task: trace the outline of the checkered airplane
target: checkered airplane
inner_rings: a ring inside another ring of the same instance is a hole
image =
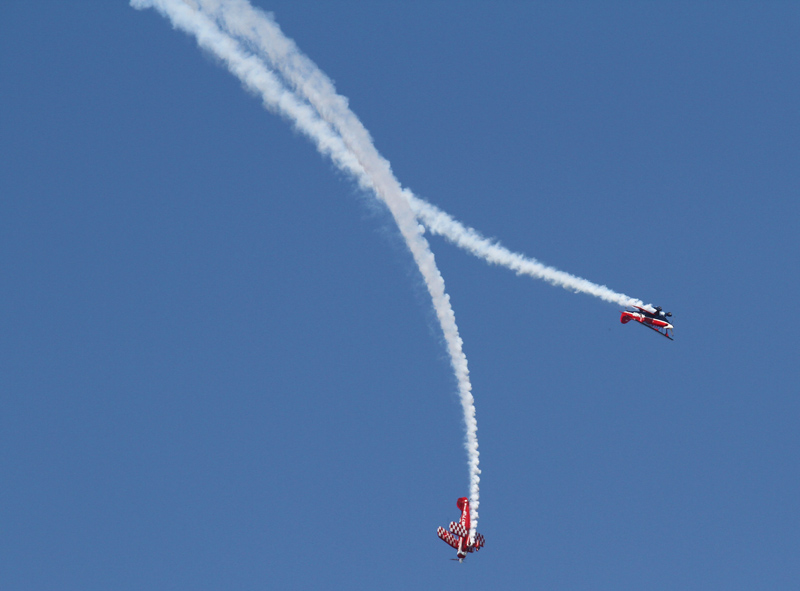
[[[476,551],[483,547],[485,541],[483,535],[476,533],[474,540],[470,536],[470,517],[469,500],[465,497],[457,499],[457,505],[461,512],[461,516],[459,522],[451,522],[449,526],[449,532],[442,527],[439,527],[437,533],[441,539],[457,550],[457,560],[462,563],[468,552]]]

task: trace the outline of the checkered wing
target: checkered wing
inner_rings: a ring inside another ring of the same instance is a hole
[[[456,536],[463,537],[467,537],[468,533],[465,527],[461,523],[457,522],[451,522],[449,528],[451,533],[455,534]]]
[[[458,550],[459,544],[458,539],[450,533],[446,531],[443,527],[439,527],[437,531],[437,535],[444,541],[454,548]]]

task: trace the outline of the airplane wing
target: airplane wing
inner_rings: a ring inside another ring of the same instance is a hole
[[[466,551],[472,552],[476,552],[482,548],[486,541],[483,537],[483,534],[475,534],[475,541]]]
[[[665,329],[665,332],[663,332],[657,328],[651,325],[645,323],[641,323],[641,325],[653,330],[658,333],[672,341],[674,341],[673,337],[666,333],[671,329]]]
[[[449,528],[451,533],[452,533],[459,537],[467,537],[468,533],[465,527],[461,523],[455,522],[451,522]]]
[[[477,550],[484,546],[485,542],[485,539],[483,535],[478,533],[475,538],[475,542],[474,546],[476,550]]]
[[[674,340],[671,335],[672,328],[664,328],[663,333],[660,327],[656,327],[651,324],[650,317],[642,318],[640,314],[633,312],[623,311],[621,314],[620,320],[622,324],[626,324],[633,319],[643,326],[652,330],[671,340]]]
[[[468,549],[469,552],[474,552],[480,550],[480,548],[484,546],[485,540],[482,534],[476,534],[475,539],[473,545],[469,546]]]
[[[455,536],[448,532],[442,527],[438,527],[437,533],[438,537],[447,543],[454,548],[458,550],[459,546],[459,540]]]

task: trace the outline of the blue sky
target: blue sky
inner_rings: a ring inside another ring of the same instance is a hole
[[[436,237],[430,239],[464,339],[476,400],[482,473],[480,526],[487,547],[458,566],[434,531],[457,517],[455,501],[468,487],[461,412],[445,349],[423,283],[390,218],[284,120],[264,110],[236,79],[154,11],[135,11],[124,2],[9,2],[0,21],[0,404],[0,587],[11,589],[418,589],[449,584],[538,589],[796,589],[800,581],[798,345],[794,321],[799,267],[800,10],[793,3],[720,3],[254,2],[273,13],[285,33],[335,81],[404,186],[516,251],[674,312],[675,342],[620,321],[617,307],[489,266]]]

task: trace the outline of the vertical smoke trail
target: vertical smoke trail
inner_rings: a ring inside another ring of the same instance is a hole
[[[199,10],[198,6],[220,7],[222,3],[193,1],[193,6],[182,0],[130,0],[134,8],[154,7],[169,19],[174,27],[195,36],[199,45],[217,56],[233,74],[237,76],[248,89],[258,94],[267,108],[280,114],[293,122],[297,129],[309,137],[321,153],[330,157],[338,167],[354,176],[362,187],[372,190],[389,208],[418,266],[431,296],[436,314],[443,332],[456,378],[466,426],[466,442],[470,479],[470,496],[472,519],[472,537],[477,525],[479,498],[479,458],[475,409],[466,357],[442,276],[436,266],[433,255],[399,183],[392,173],[388,161],[381,157],[373,147],[371,151],[355,150],[350,147],[346,138],[333,131],[328,123],[320,119],[316,111],[298,99],[258,58],[245,52],[239,43],[221,30],[217,24]]]
[[[271,64],[295,91],[317,110],[321,117],[340,133],[345,143],[354,153],[360,161],[378,156],[369,133],[348,106],[347,99],[338,94],[332,81],[306,56],[302,53],[293,41],[285,36],[269,14],[251,6],[247,0],[193,0],[205,11],[215,19],[224,30],[241,41]],[[492,242],[473,229],[465,226],[441,210],[414,195],[406,188],[403,193],[419,220],[434,234],[442,236],[457,246],[490,263],[504,266],[520,274],[547,281],[553,285],[577,292],[585,293],[622,306],[644,306],[642,301],[543,264],[535,259],[510,251],[496,242]]]

